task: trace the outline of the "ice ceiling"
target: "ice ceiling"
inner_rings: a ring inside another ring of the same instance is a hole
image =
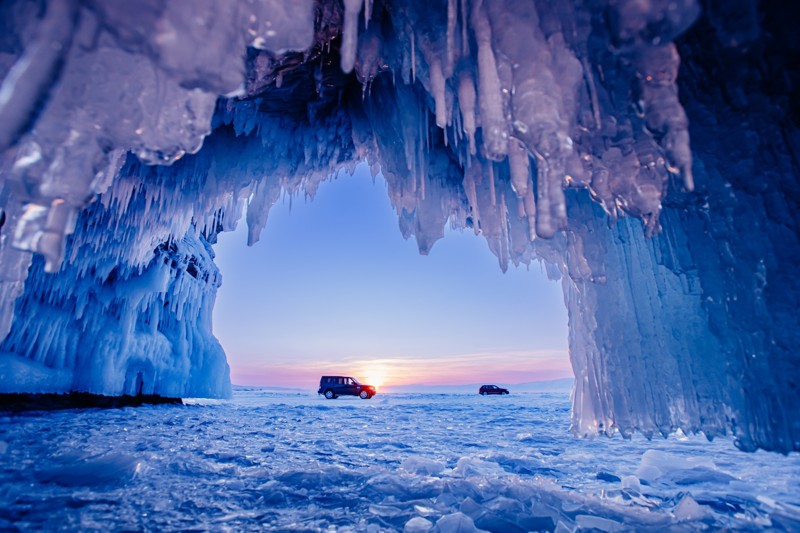
[[[711,436],[734,433],[742,449],[800,450],[800,373],[798,191],[798,56],[790,8],[774,2],[669,0],[252,0],[118,1],[108,0],[17,0],[0,3],[0,206],[0,327],[3,391],[84,391],[109,394],[144,392],[175,396],[226,396],[231,390],[224,352],[211,333],[211,312],[220,280],[212,248],[219,232],[232,230],[246,207],[250,242],[257,241],[271,205],[284,193],[313,195],[319,182],[364,160],[385,174],[403,235],[414,236],[425,254],[449,224],[482,234],[502,266],[543,260],[553,278],[561,278],[570,319],[570,355],[575,374],[573,429],[577,434],[702,431]]]

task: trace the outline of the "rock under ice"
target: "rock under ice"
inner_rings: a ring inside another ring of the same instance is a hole
[[[0,3],[0,219],[0,371],[4,392],[78,390],[109,394],[136,392],[189,396],[227,396],[230,386],[225,355],[211,332],[211,311],[220,278],[211,250],[219,232],[233,229],[245,208],[250,243],[257,241],[270,207],[283,193],[313,195],[319,182],[364,160],[385,175],[404,236],[413,236],[426,254],[448,224],[482,234],[502,267],[541,260],[562,283],[570,320],[570,354],[575,374],[573,429],[579,435],[640,431],[646,435],[701,431],[710,436],[734,433],[742,449],[800,450],[800,373],[798,191],[800,51],[793,33],[798,8],[751,0],[721,3],[701,0],[578,0],[567,2],[516,0],[203,0],[120,2],[109,0],[17,0]]]

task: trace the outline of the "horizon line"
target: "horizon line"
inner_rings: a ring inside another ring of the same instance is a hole
[[[484,382],[476,382],[472,383],[451,384],[433,383],[417,383],[394,385],[383,385],[378,388],[385,389],[408,387],[467,387],[485,384]],[[541,380],[526,381],[514,383],[508,382],[495,382],[504,385],[515,386],[526,385],[537,383],[550,383],[560,381],[570,380],[574,381],[574,377],[569,377]],[[273,388],[291,390],[305,390],[301,387],[295,387],[263,384],[255,385],[248,385],[232,383],[231,387],[269,388]]]

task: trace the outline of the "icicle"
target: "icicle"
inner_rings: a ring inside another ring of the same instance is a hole
[[[458,94],[459,105],[463,122],[463,129],[467,136],[469,141],[469,153],[476,156],[475,131],[476,133],[475,114],[475,103],[476,97],[474,83],[472,77],[468,71],[464,69],[459,77]]]
[[[446,78],[450,78],[453,74],[455,59],[455,34],[457,23],[457,14],[458,9],[457,0],[448,0],[447,13],[446,46],[446,60],[444,68],[444,74]]]
[[[470,57],[468,34],[467,28],[468,28],[467,20],[468,18],[468,11],[467,0],[460,0],[461,21],[462,39],[461,38],[462,51],[461,55],[464,57]]]
[[[536,238],[536,221],[537,217],[536,212],[536,204],[533,193],[532,187],[528,187],[526,190],[526,194],[522,200],[522,210],[528,221],[529,231],[529,237],[532,243]]]
[[[422,135],[424,136],[426,151],[430,153],[431,147],[431,143],[429,121],[429,114],[424,110],[422,110],[421,114],[423,118],[424,122],[424,128],[422,131]]]
[[[694,190],[694,186],[693,173],[690,165],[686,166],[682,169],[682,174],[686,190],[690,192]]]
[[[354,67],[357,46],[358,30],[358,16],[362,6],[363,0],[344,0],[345,13],[342,34],[342,43],[340,51],[341,55],[341,68],[344,73],[351,73]]]
[[[420,177],[420,197],[423,201],[424,200],[426,196],[426,187],[427,173],[424,166],[423,165],[423,170]]]
[[[541,154],[535,153],[536,160],[537,178],[536,214],[535,225],[536,234],[542,237],[547,238],[554,236],[555,230],[552,225],[550,210],[549,184],[547,173],[547,162]]]
[[[500,250],[500,254],[499,259],[501,268],[503,272],[507,271],[510,256],[509,243],[508,213],[505,198],[505,191],[501,190],[500,203],[500,221],[501,227]]]
[[[431,85],[431,89],[433,92],[435,107],[436,125],[443,129],[447,127],[447,115],[445,93],[445,80],[442,71],[441,63],[438,58],[434,56],[431,60],[429,65]]]
[[[491,160],[500,161],[504,159],[508,151],[508,140],[507,125],[504,117],[500,82],[498,77],[496,61],[492,47],[492,30],[482,0],[474,0],[472,15],[472,25],[478,46],[478,98],[483,138],[484,157]]]
[[[414,151],[413,155],[414,163],[414,170],[411,175],[411,192],[416,194],[417,188],[417,182],[418,176],[421,172],[421,155],[423,151],[423,139],[422,116],[425,113],[420,113],[420,109],[417,109],[416,131],[416,136],[414,142]]]
[[[600,108],[596,86],[594,80],[593,73],[586,58],[583,58],[582,63],[584,75],[589,93],[592,107],[592,113],[595,123],[595,127],[597,130],[601,129],[602,125],[600,114]]]
[[[530,181],[530,170],[529,159],[527,151],[518,141],[512,140],[509,145],[509,150],[508,159],[510,170],[511,183],[512,187],[519,198],[526,197],[528,190],[528,185]]]
[[[411,65],[412,83],[416,82],[416,52],[415,39],[415,35],[413,30],[410,31],[411,49]]]
[[[495,184],[494,164],[491,160],[487,162],[488,169],[488,173],[490,194],[490,206],[495,207],[497,203]]]
[[[51,87],[58,79],[59,66],[70,49],[75,31],[75,15],[78,3],[73,0],[48,2],[44,17],[37,30],[35,38],[26,43],[25,52],[8,71],[4,72],[4,78],[0,87],[0,152],[13,144],[29,125],[30,117],[35,115],[35,108],[41,104]]]
[[[263,181],[255,185],[254,191],[248,203],[248,208],[246,218],[248,229],[247,245],[252,246],[259,241],[262,232],[267,222],[269,211],[276,200],[279,189],[270,190],[268,184]]]
[[[369,24],[372,14],[372,8],[373,0],[364,0],[364,12],[365,28],[369,28]]]
[[[420,180],[421,188],[423,192],[423,199],[424,197],[424,191],[425,181],[427,178],[427,152],[424,150],[422,145],[420,145],[419,150],[419,156],[420,162],[419,166],[420,172]],[[425,113],[425,120],[426,138],[429,128],[427,122],[429,114]]]
[[[464,138],[463,123],[460,112],[453,114],[453,133],[455,140],[454,145],[459,148],[459,142]]]
[[[663,46],[646,47],[639,50],[634,59],[640,81],[641,96],[648,130],[664,137],[660,143],[665,149],[671,166],[676,167],[682,175],[685,188],[690,191],[694,189],[692,170],[692,155],[689,141],[688,122],[685,111],[679,100],[676,82],[681,59],[673,42]]]
[[[480,165],[474,164],[469,166],[468,166],[464,174],[463,183],[464,188],[471,210],[473,229],[476,236],[480,233],[479,227],[480,215],[478,205],[475,177],[476,172],[479,174]]]

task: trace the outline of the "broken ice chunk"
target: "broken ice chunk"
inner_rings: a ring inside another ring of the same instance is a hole
[[[681,521],[694,520],[701,520],[711,515],[711,511],[707,506],[699,505],[693,498],[690,493],[686,493],[673,510],[673,513],[677,520]]]
[[[436,529],[437,533],[475,533],[481,531],[475,525],[472,519],[468,516],[460,512],[456,512],[442,517],[436,523]]]

